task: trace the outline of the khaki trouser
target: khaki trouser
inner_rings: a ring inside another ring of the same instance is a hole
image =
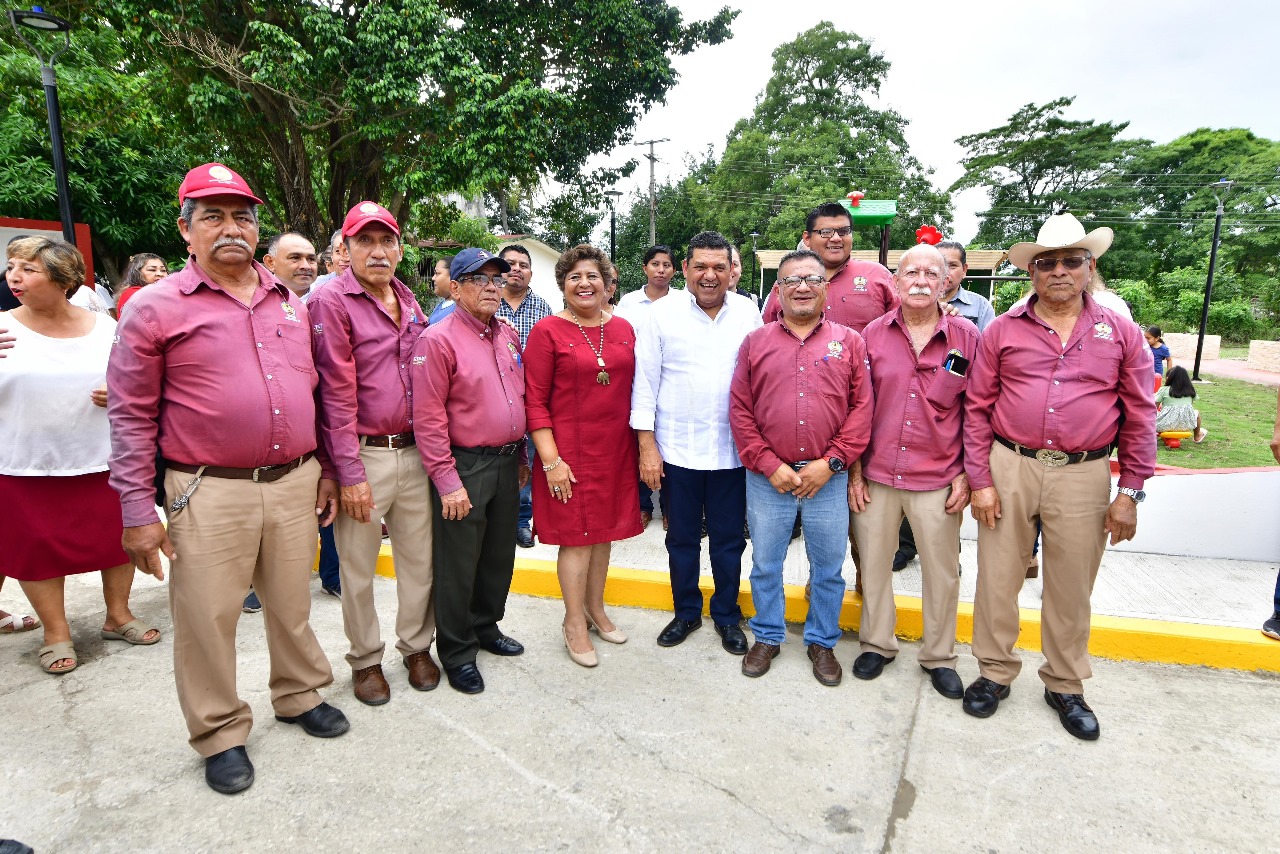
[[[1092,676],[1088,655],[1091,610],[1090,597],[1105,546],[1104,524],[1110,496],[1110,465],[1106,458],[1050,469],[1034,459],[1022,456],[996,443],[989,454],[994,485],[1000,498],[1002,517],[993,529],[978,525],[978,573],[974,615],[973,652],[979,662],[981,675],[1000,684],[1009,685],[1020,671],[1021,660],[1012,650],[1020,632],[1018,594],[1024,581],[1035,538],[1034,520],[1038,516],[1042,525],[1042,603],[1041,638],[1045,662],[1038,672],[1046,686],[1055,693],[1082,694],[1082,680]]]
[[[270,664],[271,701],[276,715],[302,715],[322,702],[317,690],[332,683],[332,670],[309,624],[311,572],[317,549],[316,490],[321,466],[313,459],[274,483],[204,477],[187,507],[169,520],[168,532],[177,556],[171,563],[169,585],[176,688],[193,747],[204,758],[246,743],[253,722],[250,707],[238,697],[236,686],[236,628],[250,585],[261,600]],[[194,475],[170,469],[165,476],[165,492],[171,498],[182,493]]]
[[[854,527],[862,558],[863,606],[859,635],[861,649],[894,658],[900,648],[895,635],[896,609],[892,584],[892,561],[898,546],[898,533],[904,514],[914,531],[922,568],[924,638],[916,660],[925,667],[954,667],[957,657],[954,651],[959,589],[959,536],[961,513],[947,514],[944,508],[951,491],[950,487],[924,492],[900,490],[867,480],[871,500],[863,512],[854,514]]]
[[[433,602],[432,520],[429,481],[416,446],[397,449],[362,447],[360,454],[375,504],[370,523],[361,523],[340,511],[334,522],[342,588],[342,607],[345,631],[351,646],[346,659],[354,671],[381,663],[384,650],[373,594],[373,580],[382,539],[380,517],[385,519],[394,550],[397,602],[396,647],[404,657],[429,649],[435,635],[435,618]]]

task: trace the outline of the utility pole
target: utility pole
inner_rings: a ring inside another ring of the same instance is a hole
[[[1202,381],[1199,374],[1213,286],[1214,273],[1220,240],[1222,222],[1224,215],[1224,198],[1235,183],[1224,178],[1210,185],[1217,203],[1213,236],[1197,344],[1192,377],[1192,381]]]
[[[650,212],[649,221],[650,225],[649,234],[651,246],[656,244],[656,194],[655,167],[657,160],[654,150],[654,144],[670,141],[669,139],[659,139],[657,140],[650,140],[638,143],[639,146],[649,145],[649,153],[645,157],[650,161],[650,179],[649,198]]]

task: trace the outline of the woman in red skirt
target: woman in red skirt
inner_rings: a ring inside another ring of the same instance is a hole
[[[599,663],[587,627],[593,626],[602,640],[621,644],[628,638],[605,614],[603,597],[612,542],[641,534],[638,494],[634,486],[638,470],[638,443],[629,422],[634,364],[635,331],[625,320],[605,312],[611,266],[606,254],[588,245],[579,245],[562,254],[554,271],[568,307],[534,324],[524,352],[527,424],[542,465],[534,468],[534,526],[542,542],[560,546],[556,565],[566,612],[562,630],[570,659],[589,668]]]
[[[156,628],[134,618],[128,603],[134,570],[121,546],[122,518],[118,497],[106,482],[110,443],[106,411],[105,371],[117,324],[109,316],[76,307],[67,300],[67,292],[85,281],[85,261],[74,245],[33,236],[8,246],[7,280],[20,305],[4,319],[16,342],[0,365],[0,410],[5,413],[4,443],[0,443],[0,543],[0,574],[17,579],[43,624],[45,645],[40,650],[40,667],[53,674],[69,673],[78,663],[65,612],[64,583],[66,575],[101,571],[107,613],[101,637],[149,646],[161,638]]]

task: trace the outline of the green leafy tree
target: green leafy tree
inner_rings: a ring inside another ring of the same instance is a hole
[[[877,95],[890,64],[860,37],[823,22],[773,51],[773,73],[751,116],[739,121],[729,136],[724,155],[695,200],[710,222],[737,244],[749,244],[748,234],[756,230],[764,236],[762,247],[793,247],[801,235],[807,213],[819,203],[843,198],[856,188],[869,198],[897,199],[900,213],[891,230],[891,242],[899,247],[915,244],[914,230],[926,222],[947,231],[951,214],[948,194],[933,189],[928,171],[910,154],[905,135],[906,120],[893,110],[874,108],[868,100]],[[855,230],[854,247],[873,248],[879,245],[879,229]]]
[[[726,8],[709,20],[689,22],[663,0],[515,0],[504,4],[479,0],[355,0],[339,4],[294,0],[247,0],[241,3],[78,0],[69,4],[77,17],[112,29],[128,50],[126,72],[165,65],[185,96],[183,125],[217,129],[225,156],[279,207],[281,220],[307,233],[324,233],[359,199],[379,199],[402,221],[417,200],[453,190],[478,191],[512,179],[531,184],[542,175],[572,183],[588,157],[626,139],[639,116],[675,84],[672,57],[727,39],[734,14]]]
[[[128,54],[114,33],[76,29],[71,50],[58,59],[59,95],[74,217],[90,226],[97,269],[117,281],[129,255],[146,250],[175,260],[186,254],[175,225],[177,186],[199,149],[208,142],[198,131],[185,130],[172,119],[174,102],[171,80],[162,70],[151,68],[129,74],[119,71]],[[38,60],[7,26],[0,33],[0,89],[9,96],[0,102],[0,208],[9,216],[57,221],[59,213],[45,103]]]
[[[983,214],[974,245],[1003,248],[1024,240],[1033,240],[1042,221],[1060,205],[1067,208],[1084,221],[1111,221],[1128,217],[1135,209],[1132,195],[1117,190],[1115,178],[1130,169],[1133,159],[1151,145],[1148,140],[1120,138],[1129,124],[1072,120],[1064,115],[1075,99],[1063,97],[1041,105],[1029,104],[1016,111],[1005,125],[984,132],[960,137],[955,141],[967,151],[961,163],[966,172],[950,187],[951,193],[979,186],[987,190],[991,207]],[[1122,259],[1126,253],[1140,252],[1139,247],[1126,246],[1120,236],[1108,259],[1108,271],[1140,269],[1149,258]]]

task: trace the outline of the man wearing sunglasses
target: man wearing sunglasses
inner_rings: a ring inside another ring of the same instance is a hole
[[[524,402],[524,370],[518,334],[512,327],[496,320],[509,263],[481,249],[467,248],[450,263],[451,291],[457,307],[442,321],[428,327],[415,344],[409,366],[415,442],[434,488],[431,495],[434,512],[433,549],[437,650],[451,687],[466,694],[481,693],[486,686],[475,662],[480,648],[498,656],[518,656],[525,648],[499,629],[513,574],[519,491],[529,479]]]
[[[1151,356],[1138,327],[1096,301],[1085,291],[1100,257],[1112,244],[1113,230],[1103,227],[1088,233],[1074,216],[1063,212],[1048,218],[1034,243],[1018,243],[1009,250],[1010,262],[1030,272],[1035,292],[1027,302],[996,318],[982,336],[968,389],[964,430],[965,465],[972,491],[972,512],[978,523],[979,571],[974,609],[973,650],[982,675],[964,691],[963,711],[978,718],[994,714],[1020,669],[1021,660],[1013,648],[1020,632],[1018,598],[1035,535],[1035,521],[1042,523],[1045,564],[1041,633],[1045,662],[1040,669],[1046,701],[1072,736],[1091,741],[1100,735],[1098,720],[1083,697],[1083,680],[1091,676],[1088,655],[1091,593],[1108,535],[1112,546],[1134,537],[1144,481],[1154,473],[1154,403],[1150,394]],[[1118,446],[1119,482],[1115,500],[1110,500],[1110,454]]]

